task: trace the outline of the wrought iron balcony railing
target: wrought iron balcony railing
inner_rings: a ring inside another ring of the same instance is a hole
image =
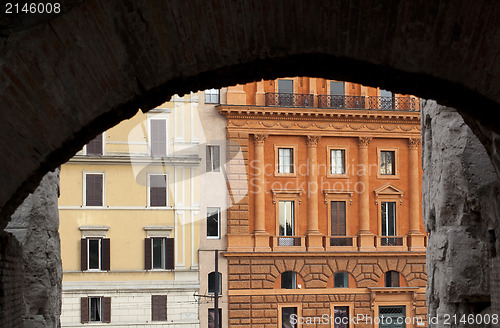
[[[353,96],[331,95],[318,95],[318,107],[321,108],[349,109],[366,109],[365,104],[365,97],[361,96]]]
[[[353,237],[346,236],[344,237],[333,236],[329,236],[330,244],[330,246],[342,247],[343,246],[353,246]]]
[[[302,246],[301,243],[301,237],[291,236],[279,236],[278,239],[278,246]]]
[[[321,108],[344,109],[376,110],[393,111],[419,111],[415,98],[403,97],[388,97],[372,96],[368,97],[362,96],[328,95],[317,95],[317,104],[315,104],[314,94],[277,93],[265,93],[265,102],[266,106],[277,107],[303,107],[310,108],[314,107]]]
[[[281,93],[265,93],[265,100],[266,106],[281,107],[314,107],[314,95],[310,94]]]

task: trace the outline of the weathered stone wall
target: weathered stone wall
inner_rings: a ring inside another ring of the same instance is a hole
[[[61,295],[62,267],[60,253],[58,202],[59,186],[59,169],[53,172],[49,172],[43,179],[37,189],[25,199],[23,203],[15,212],[6,230],[16,238],[22,250],[22,256],[19,260],[19,267],[16,273],[20,282],[16,295],[21,298],[20,307],[13,315],[17,318],[16,321],[1,327],[22,327],[27,328],[60,327],[59,319],[61,308]],[[18,293],[22,286],[23,293]]]
[[[19,242],[9,233],[3,232],[0,236],[0,327],[22,327],[22,319],[19,315],[22,311],[23,302],[22,293],[18,293],[22,288],[23,280],[19,274],[22,270],[22,254]]]
[[[423,212],[426,229],[430,233],[427,260],[427,271],[429,275],[427,290],[429,317],[439,317],[441,324],[447,315],[460,317],[464,314],[498,314],[498,295],[498,279],[490,279],[498,275],[495,271],[491,271],[499,249],[497,240],[500,230],[498,225],[499,209],[498,176],[483,146],[455,109],[437,105],[435,101],[424,101],[422,113],[422,139],[423,191]],[[477,325],[458,323],[454,327],[474,327]],[[483,322],[476,327],[487,327]],[[430,327],[439,327],[443,325],[439,324]]]

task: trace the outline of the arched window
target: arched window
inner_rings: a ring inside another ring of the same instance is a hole
[[[395,271],[387,271],[385,274],[385,287],[400,287],[399,274],[399,272]]]
[[[281,288],[286,289],[296,289],[297,287],[297,276],[296,272],[292,271],[286,271],[281,274]]]
[[[213,294],[214,292],[215,294],[215,272],[210,272],[208,275],[208,292]],[[219,271],[218,276],[218,286],[219,284],[218,291],[219,296],[222,292],[222,275]]]
[[[344,272],[338,272],[334,274],[334,288],[348,288],[348,273]]]

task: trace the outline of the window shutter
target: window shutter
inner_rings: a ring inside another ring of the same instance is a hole
[[[81,297],[81,323],[88,323],[89,321],[89,301],[87,297]]]
[[[145,270],[151,270],[152,266],[151,251],[151,238],[145,238]]]
[[[86,206],[103,206],[102,198],[103,200],[103,174],[86,174]]]
[[[102,251],[101,258],[102,262],[101,265],[101,269],[105,271],[109,271],[110,269],[110,239],[108,238],[103,238],[101,242],[101,253]]]
[[[346,203],[343,201],[339,201],[338,204],[338,213],[339,213],[338,217],[339,221],[339,229],[338,233],[343,236],[347,235],[346,234]]]
[[[110,323],[111,321],[111,297],[103,297],[102,300],[102,322],[105,323]]]
[[[82,271],[86,271],[88,267],[87,264],[88,257],[87,254],[87,239],[83,238],[82,240],[81,238],[81,269]]]
[[[167,319],[167,296],[165,295],[152,295],[152,320],[155,321],[166,321]]]
[[[151,152],[153,156],[161,157],[166,156],[166,120],[160,120],[156,119],[151,121]]]
[[[166,206],[166,175],[150,175],[150,206]]]
[[[92,140],[87,144],[87,155],[102,155],[103,153],[103,144],[102,140],[103,138],[102,133],[98,135]]]
[[[174,238],[166,238],[165,241],[165,269],[174,269],[175,267],[175,255]]]
[[[210,172],[212,171],[211,162],[211,158],[212,156],[210,152],[212,147],[208,146],[206,148],[206,172]]]
[[[220,147],[218,146],[213,146],[214,150],[214,171],[219,172],[220,170]]]

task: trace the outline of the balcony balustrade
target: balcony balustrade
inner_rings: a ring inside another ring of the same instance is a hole
[[[315,102],[315,96],[311,94],[279,93],[265,93],[265,105],[272,107],[320,108],[343,109],[371,110],[394,111],[420,111],[415,98],[403,97],[357,96],[335,95],[318,95],[316,105]]]

